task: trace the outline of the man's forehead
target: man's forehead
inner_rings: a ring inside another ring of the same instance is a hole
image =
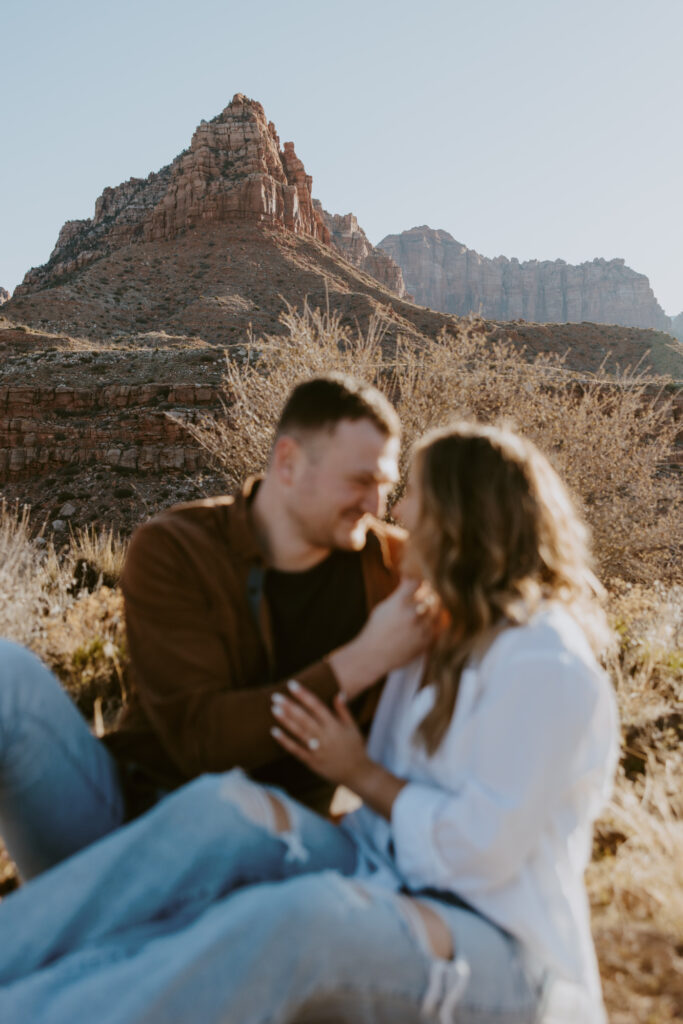
[[[382,433],[370,420],[348,421],[340,421],[331,440],[337,462],[344,465],[349,471],[359,475],[366,475],[394,481],[398,475],[397,465],[400,448],[400,438]]]
[[[381,447],[393,440],[398,444],[398,439],[387,434],[369,418],[362,418],[357,420],[345,419],[340,420],[330,431],[329,435],[332,440],[345,444],[363,445],[373,445]]]

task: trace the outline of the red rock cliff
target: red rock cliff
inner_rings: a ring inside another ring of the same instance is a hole
[[[328,244],[330,236],[319,210],[314,205],[311,192],[312,181],[289,141],[282,149],[273,123],[267,121],[262,105],[238,93],[225,110],[211,121],[199,123],[188,148],[169,165],[143,179],[133,178],[114,188],[106,188],[96,202],[94,218],[67,222],[62,228],[48,264],[28,272],[15,294],[19,296],[51,284],[92,261],[129,243],[172,239],[179,233],[211,222],[242,219],[265,222]]]
[[[351,264],[367,273],[401,298],[412,298],[407,293],[401,269],[390,255],[379,248],[373,247],[353,214],[339,215],[330,214],[317,203],[329,232],[332,243]]]
[[[471,312],[499,320],[524,320],[542,323],[579,322],[586,321],[671,331],[671,320],[658,304],[646,276],[633,271],[620,259],[598,259],[573,267],[562,260],[521,262],[503,257],[488,259],[458,242],[447,232],[422,226],[383,239],[378,245],[401,267],[406,284],[418,303],[440,311],[461,315]]]
[[[681,313],[671,318],[671,333],[679,340],[683,341],[683,313]]]

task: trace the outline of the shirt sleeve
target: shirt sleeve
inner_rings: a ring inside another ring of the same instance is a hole
[[[240,658],[230,649],[240,642],[240,620],[236,617],[231,638],[217,627],[215,610],[208,606],[206,597],[168,531],[154,523],[141,527],[132,539],[121,582],[126,608],[127,636],[136,687],[136,697],[168,755],[186,777],[238,766],[255,769],[283,757],[283,751],[269,733],[274,723],[271,710],[272,693],[285,688],[287,679],[255,686],[241,675]],[[297,673],[297,680],[328,703],[338,690],[338,682],[328,661],[322,660]],[[219,614],[229,616],[232,610],[227,605]]]
[[[542,655],[525,654],[502,662],[486,682],[486,691],[470,718],[472,761],[461,786],[453,792],[419,783],[408,783],[399,794],[392,808],[392,836],[399,870],[412,883],[457,891],[462,897],[501,885],[515,875],[538,841],[539,831],[544,827],[563,792],[590,766],[591,760],[584,753],[593,740],[591,725],[600,692],[601,677],[572,654]]]

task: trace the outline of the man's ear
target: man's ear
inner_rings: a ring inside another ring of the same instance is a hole
[[[272,450],[271,467],[277,478],[283,485],[288,486],[293,482],[302,454],[301,444],[289,435],[282,435],[276,441]]]

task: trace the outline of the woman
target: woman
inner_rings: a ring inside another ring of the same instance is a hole
[[[257,786],[239,772],[203,777],[172,796],[144,817],[30,883],[0,906],[0,1019],[55,1024],[76,1020],[104,1024],[323,1021],[598,1022],[604,1019],[583,877],[591,846],[591,827],[610,785],[618,744],[612,688],[592,653],[608,636],[597,598],[600,589],[587,564],[584,531],[558,478],[534,446],[508,431],[468,423],[430,434],[415,451],[406,495],[396,511],[411,532],[410,573],[427,581],[417,591],[416,615],[437,601],[438,626],[431,654],[390,675],[366,746],[340,699],[332,712],[293,680],[290,697],[274,700],[274,734],[285,749],[325,777],[355,790],[365,804],[336,827],[275,790]],[[413,600],[416,583],[404,583],[393,600]]]

